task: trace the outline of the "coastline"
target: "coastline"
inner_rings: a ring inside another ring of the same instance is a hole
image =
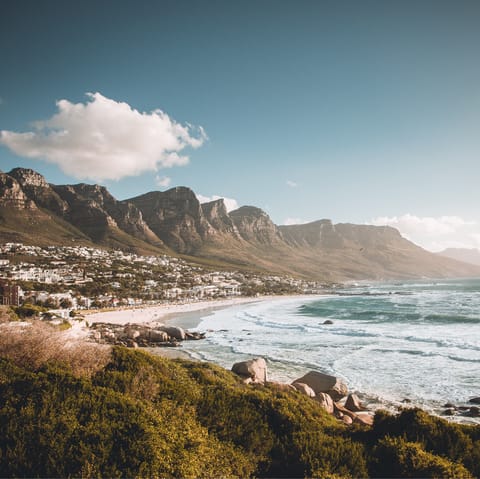
[[[116,324],[139,323],[167,323],[172,326],[177,326],[187,330],[198,328],[201,322],[206,319],[209,324],[208,316],[218,312],[256,303],[309,300],[313,301],[330,297],[329,293],[320,295],[300,295],[266,296],[251,298],[235,298],[224,300],[199,301],[193,303],[162,305],[118,311],[111,311],[92,314],[86,317],[87,321],[98,322],[112,322]],[[431,414],[441,416],[451,421],[463,423],[478,424],[478,419],[463,416],[445,417],[442,413],[445,409],[443,403],[433,404],[428,404],[423,401],[418,402],[414,399],[410,400],[408,395],[399,396],[394,398],[368,393],[359,388],[355,388],[351,391],[359,395],[362,401],[374,410],[386,409],[392,412],[398,412],[401,408],[419,407]],[[208,352],[208,344],[193,342],[178,348],[146,348],[150,353],[172,359],[184,359],[188,360],[212,362],[228,369],[235,363],[215,360]],[[285,364],[280,361],[274,360],[269,375],[272,381],[289,383],[298,376],[297,372],[287,369]],[[260,352],[250,354],[238,353],[238,361],[252,358],[256,356],[263,357]],[[322,370],[321,364],[317,364],[317,368],[309,364],[305,371],[309,369],[317,369]],[[217,330],[209,330],[210,325],[205,327],[209,333],[215,334]],[[342,372],[337,370],[335,375],[342,377]],[[225,322],[225,328],[230,326]]]

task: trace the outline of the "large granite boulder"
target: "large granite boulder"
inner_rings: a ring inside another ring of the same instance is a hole
[[[164,332],[169,336],[173,338],[178,340],[183,341],[186,339],[186,334],[183,328],[174,326],[161,326],[157,329]]]
[[[293,382],[306,384],[312,388],[317,395],[320,393],[326,393],[330,395],[334,401],[340,400],[348,394],[348,389],[345,383],[340,378],[315,371],[311,371],[302,377]]]
[[[169,340],[169,335],[168,333],[162,330],[158,330],[152,329],[153,330],[149,330],[146,334],[147,339],[152,342],[168,342]]]
[[[345,403],[345,407],[349,410],[355,412],[365,410],[365,408],[362,404],[357,395],[353,394],[349,394]]]
[[[235,363],[232,367],[232,371],[237,374],[245,378],[251,378],[252,382],[259,383],[265,383],[267,380],[267,366],[265,360],[262,358],[257,358]]]
[[[315,392],[311,387],[304,383],[297,382],[293,382],[292,385],[295,389],[312,398],[316,396]]]
[[[334,403],[332,397],[328,394],[320,392],[314,398],[327,413],[332,414],[334,413]]]

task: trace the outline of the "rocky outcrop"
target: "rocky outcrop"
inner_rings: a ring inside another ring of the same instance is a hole
[[[340,400],[348,394],[348,389],[345,383],[340,378],[315,371],[310,371],[305,375],[293,382],[303,383],[306,384],[312,388],[317,396],[321,393],[325,393],[331,396],[334,401]]]
[[[251,206],[244,206],[236,210],[230,212],[230,216],[240,235],[244,240],[265,245],[270,245],[282,242],[282,238],[277,226],[273,223],[268,215],[261,209]]]
[[[319,392],[314,398],[314,400],[318,402],[323,409],[329,414],[333,414],[334,412],[334,402],[331,396],[330,395],[325,393]]]
[[[232,367],[232,371],[238,375],[245,379],[250,379],[251,382],[264,384],[267,380],[267,366],[265,361],[262,357],[236,363]]]
[[[228,213],[223,199],[219,199],[213,201],[201,204],[202,211],[207,222],[214,228],[215,232],[230,236],[238,240],[240,237],[239,233],[232,219]]]
[[[40,207],[51,211],[59,216],[64,217],[68,209],[68,204],[60,198],[43,176],[31,169],[21,168],[16,168],[9,172],[10,176],[16,179],[21,186],[26,195]]]
[[[195,194],[191,189],[183,187],[177,187],[165,192],[152,192],[127,200],[139,209],[152,231],[168,246],[181,253],[193,253],[202,247],[203,242],[214,230],[205,218],[200,204]]]
[[[262,384],[276,391],[286,394],[300,392],[319,404],[319,405],[326,413],[334,416],[345,424],[350,425],[355,423],[370,426],[373,424],[374,415],[368,412],[366,412],[358,397],[354,394],[349,395],[344,405],[334,400],[331,394],[338,398],[345,397],[348,393],[346,386],[342,381],[335,377],[312,371],[303,376],[301,380],[295,381],[291,384],[276,382],[267,382],[267,368],[265,360],[261,358],[258,358],[236,363],[232,366],[232,371],[241,377],[245,384]],[[479,407],[474,406],[468,409],[474,408],[480,411]],[[324,391],[328,389],[329,393]]]
[[[121,325],[106,323],[94,323],[91,327],[91,338],[97,342],[123,346],[128,347],[176,347],[180,346],[182,341],[187,340],[197,340],[206,338],[204,333],[188,332],[178,327],[171,327],[159,324],[155,326],[148,326],[144,324],[133,324]]]
[[[361,402],[356,394],[349,394],[345,403],[345,407],[349,410],[355,412],[357,412],[365,410]]]
[[[125,233],[133,237],[157,246],[162,246],[162,242],[150,229],[144,220],[141,213],[132,203],[117,201],[108,191],[105,187],[97,185],[90,185],[82,183],[77,185],[53,186],[54,190],[67,205],[64,215],[66,219],[90,237],[95,241],[100,241],[109,236],[118,237],[121,233]],[[125,241],[121,237],[120,242]]]
[[[158,328],[159,330],[164,332],[169,336],[180,341],[184,341],[187,338],[185,330],[183,328],[174,326],[159,326]]]
[[[0,173],[0,206],[17,210],[36,210],[37,208],[35,202],[28,198],[21,186],[14,178],[4,173]]]
[[[316,396],[315,392],[311,387],[304,383],[298,382],[293,382],[292,385],[294,388],[307,396],[312,398]]]

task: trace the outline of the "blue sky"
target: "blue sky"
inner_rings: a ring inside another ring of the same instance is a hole
[[[0,93],[0,167],[4,172],[15,166],[33,167],[53,183],[102,182],[120,199],[169,186],[186,185],[205,197],[219,195],[264,208],[277,224],[329,218],[336,222],[368,222],[392,224],[413,240],[434,250],[446,246],[480,246],[479,180],[480,173],[480,3],[476,1],[228,1],[48,1],[2,0],[0,22],[1,66]],[[53,138],[49,133],[68,130],[67,137]],[[33,131],[33,138],[18,134]],[[166,115],[151,113],[160,108]]]

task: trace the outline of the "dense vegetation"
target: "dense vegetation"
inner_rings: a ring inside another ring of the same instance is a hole
[[[81,477],[250,477],[451,477],[468,478],[480,475],[480,428],[455,425],[417,410],[407,410],[395,417],[379,412],[372,428],[346,427],[324,412],[315,401],[295,392],[283,393],[268,387],[243,385],[232,373],[210,364],[167,359],[116,347],[105,361],[92,368],[72,367],[71,361],[55,358],[23,363],[20,355],[2,354],[0,365],[0,476]]]

